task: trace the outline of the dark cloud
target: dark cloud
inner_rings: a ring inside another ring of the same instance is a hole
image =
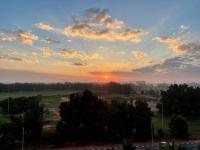
[[[87,63],[78,62],[74,62],[76,63],[73,63],[73,65],[78,66],[87,66]]]
[[[50,44],[56,44],[61,42],[59,41],[51,38],[47,38],[43,41],[45,41],[45,43]]]

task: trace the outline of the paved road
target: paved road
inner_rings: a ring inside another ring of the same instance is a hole
[[[117,144],[119,145],[115,144],[117,145],[113,145],[99,146],[89,146],[75,147],[59,148],[42,148],[39,150],[123,150],[121,145]],[[175,145],[185,145],[187,149],[188,150],[198,150],[198,146],[200,143],[200,141],[193,141],[189,142],[179,142]],[[159,150],[159,145],[158,143],[152,144],[154,145],[148,144],[144,144],[140,143],[142,144],[136,144],[136,150],[146,150],[148,148],[154,150]]]

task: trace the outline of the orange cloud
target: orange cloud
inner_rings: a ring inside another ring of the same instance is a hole
[[[70,26],[64,29],[63,33],[67,36],[78,37],[89,39],[105,40],[110,41],[129,41],[137,43],[141,41],[141,35],[142,37],[145,33],[145,32],[139,29],[127,29],[123,32],[122,33],[106,30],[99,31],[95,31],[85,26],[73,25],[75,26]]]
[[[1,40],[8,41],[18,41],[24,44],[31,45],[32,45],[33,42],[39,39],[37,35],[33,34],[33,33],[20,30],[14,32],[12,31],[10,31],[2,33],[1,32],[1,37],[0,35]]]
[[[45,23],[39,22],[40,23],[36,23],[35,26],[40,29],[48,31],[53,31],[55,29],[50,25]]]
[[[17,62],[21,62],[27,64],[35,64],[39,63],[39,59],[38,61],[36,54],[35,56],[34,53],[32,55],[28,56],[24,54],[19,53],[15,51],[13,51],[5,55],[1,56],[0,55],[0,60],[6,61]]]
[[[56,51],[52,50],[48,48],[43,48],[41,52],[41,56],[46,57],[54,56],[58,56],[68,58],[72,58],[87,59],[97,59],[101,57],[96,53],[83,53],[79,51],[71,49],[64,49]]]
[[[24,44],[32,45],[33,42],[37,40],[38,40],[38,36],[35,35],[30,32],[27,32],[21,31],[18,33],[19,41]]]
[[[115,19],[114,19],[108,14],[108,10],[102,9],[104,10],[98,9],[89,9],[85,11],[83,19],[78,19],[74,18],[72,25],[68,26],[62,30],[62,33],[67,36],[75,37],[79,37],[87,39],[96,40],[117,41],[130,41],[136,43],[140,42],[141,41],[141,37],[147,33],[142,30],[143,29],[138,29],[128,28],[123,21]]]

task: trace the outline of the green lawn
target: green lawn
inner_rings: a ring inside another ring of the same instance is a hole
[[[57,95],[59,96],[55,95],[57,96],[52,96],[44,97],[42,98],[42,102],[46,108],[57,108],[59,106],[60,102],[61,96]]]
[[[188,119],[189,132],[192,135],[198,135],[196,134],[200,135],[200,118],[195,118],[197,119]],[[155,131],[156,133],[158,129],[161,128],[162,128],[162,122],[161,115],[160,115],[156,113],[155,113],[153,118],[152,121],[153,124],[155,129]],[[164,116],[164,121],[163,128],[165,132],[165,133],[169,134],[169,129],[168,125],[170,121],[170,117],[168,117]]]
[[[6,115],[1,115],[0,113],[0,124],[6,123],[10,122],[10,120],[8,116]]]
[[[30,91],[14,92],[6,93],[4,92],[0,92],[0,101],[5,99],[9,97],[17,98],[18,97],[29,97],[33,96],[42,95],[42,102],[41,102],[47,110],[47,112],[44,113],[44,120],[48,120],[50,122],[56,122],[53,120],[51,121],[53,114],[50,110],[49,112],[50,109],[54,108],[58,108],[60,103],[61,97],[68,95],[72,93],[78,92],[79,91],[69,90],[47,90],[43,91]],[[5,115],[0,115],[0,123],[3,123],[9,121],[8,117]]]

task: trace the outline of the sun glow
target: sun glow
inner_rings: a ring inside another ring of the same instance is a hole
[[[108,75],[105,75],[104,78],[107,79],[109,78]]]

